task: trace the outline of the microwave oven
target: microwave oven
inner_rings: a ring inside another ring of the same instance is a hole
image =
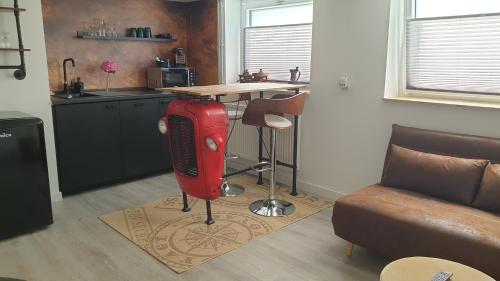
[[[196,78],[195,69],[190,67],[175,68],[171,68],[151,67],[153,68],[148,68],[147,73],[148,88],[155,89],[155,88],[178,87],[185,87],[194,86],[196,82]]]

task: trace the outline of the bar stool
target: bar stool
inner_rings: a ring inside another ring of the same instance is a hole
[[[226,179],[228,178],[223,178],[221,189],[221,197],[234,197],[239,196],[244,193],[245,189],[242,185],[231,183]],[[232,129],[237,121],[242,119],[243,115],[243,110],[239,110],[237,106],[236,110],[230,109],[226,111],[230,120],[229,125],[231,128],[231,122],[233,123],[233,127],[230,130],[227,141],[228,143],[231,136]],[[231,101],[224,101],[224,103],[235,103],[235,102],[239,103],[243,102],[245,107],[251,99],[251,93],[243,93],[245,94],[240,94],[239,99]],[[226,150],[226,154],[224,164],[224,174],[228,173],[227,172],[227,161],[237,159],[240,157],[232,155],[228,156]],[[227,150],[227,144],[226,147]]]
[[[246,125],[251,125],[270,129],[270,176],[269,197],[266,199],[255,201],[249,207],[252,212],[259,215],[269,217],[274,217],[290,215],[296,210],[292,203],[282,200],[276,199],[275,183],[276,163],[276,132],[286,130],[292,127],[292,122],[283,116],[286,114],[297,116],[302,114],[306,96],[303,92],[293,96],[280,94],[274,96],[270,99],[256,99],[251,101],[248,105],[243,115],[242,122]]]

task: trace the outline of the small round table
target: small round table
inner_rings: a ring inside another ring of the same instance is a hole
[[[450,280],[455,281],[495,281],[494,279],[483,273],[475,269],[456,262],[441,259],[425,257],[411,257],[394,261],[385,267],[382,272],[380,277],[380,281],[430,281],[435,275],[441,271],[448,271],[454,273]]]

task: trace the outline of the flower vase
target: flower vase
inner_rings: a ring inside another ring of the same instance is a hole
[[[110,78],[110,74],[108,71],[107,76],[106,89],[106,93],[109,93],[109,84]]]

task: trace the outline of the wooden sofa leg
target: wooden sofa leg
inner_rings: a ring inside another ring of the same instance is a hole
[[[351,257],[353,252],[354,246],[354,244],[352,243],[348,243],[346,251],[346,255],[347,257]]]

